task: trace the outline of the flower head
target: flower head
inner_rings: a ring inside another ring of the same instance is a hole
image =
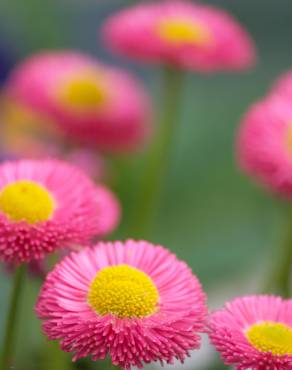
[[[257,179],[266,187],[275,192],[288,197],[292,197],[292,105],[285,99],[277,97],[272,97],[259,102],[250,109],[244,118],[239,131],[237,147],[239,163],[246,172]]]
[[[250,66],[255,61],[255,51],[252,40],[242,27],[227,13],[214,7],[183,1],[162,1],[164,2],[136,5],[111,16],[106,22],[103,29],[103,36],[105,41],[111,48],[131,57],[150,62],[173,64],[179,67],[196,71],[213,71],[233,69],[242,69]]]
[[[237,369],[242,370],[250,369],[255,370],[265,370],[269,369],[280,370],[292,369],[292,300],[283,300],[279,297],[271,296],[249,296],[236,299],[226,304],[224,308],[212,314],[210,318],[210,337],[212,342],[221,354],[226,364],[236,366]]]
[[[104,66],[88,55],[72,51],[56,52],[39,53],[21,63],[12,73],[6,85],[6,94],[8,99],[31,110],[35,113],[40,114],[43,120],[57,127],[69,137],[85,144],[96,146],[102,150],[115,151],[129,150],[138,147],[144,139],[149,129],[147,126],[149,118],[149,105],[148,98],[140,85],[133,77],[122,71]]]
[[[52,160],[22,160],[14,162],[6,162],[0,166],[0,259],[6,262],[17,263],[43,258],[46,254],[61,248],[89,242],[94,236],[103,234],[113,226],[117,218],[114,210],[112,215],[108,210],[104,212],[105,204],[112,208],[116,208],[113,198],[104,188],[96,188],[92,182],[76,168],[63,162]],[[106,221],[102,219],[103,211],[106,215]]]
[[[188,355],[188,351],[199,347],[200,339],[198,332],[203,331],[206,311],[204,294],[198,281],[184,262],[178,261],[175,256],[162,247],[153,245],[147,242],[130,240],[124,243],[119,242],[107,243],[100,242],[93,248],[83,249],[79,254],[73,253],[67,257],[49,274],[41,291],[36,308],[38,316],[44,321],[43,328],[50,339],[60,339],[62,350],[75,353],[74,360],[90,355],[95,360],[105,358],[108,353],[114,364],[129,370],[133,366],[143,367],[143,363],[158,361],[171,363],[175,357],[182,361]]]

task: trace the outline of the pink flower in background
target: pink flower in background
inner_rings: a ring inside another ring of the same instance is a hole
[[[74,360],[91,355],[93,360],[104,359],[108,354],[114,364],[128,370],[133,366],[143,367],[143,363],[158,361],[172,363],[175,357],[183,361],[189,351],[200,347],[200,337],[198,333],[203,331],[206,313],[205,296],[197,279],[184,262],[179,261],[176,257],[161,246],[156,246],[144,241],[129,241],[124,242],[98,243],[94,248],[86,248],[78,253],[72,253],[56,266],[54,270],[49,274],[41,291],[36,308],[37,314],[43,321],[43,329],[51,340],[61,340],[61,346],[64,351],[75,353]]]
[[[213,313],[210,318],[210,339],[222,356],[226,365],[232,365],[239,370],[266,370],[270,369],[277,370],[285,370],[292,369],[292,300],[284,300],[279,297],[271,296],[249,296],[247,297],[238,298],[231,302],[226,303],[225,308]]]
[[[142,86],[130,75],[123,71],[103,65],[90,56],[74,51],[53,51],[36,54],[18,65],[11,74],[6,86],[6,96],[14,102],[32,110],[49,122],[55,125],[70,138],[88,145],[92,145],[103,150],[116,152],[137,149],[145,139],[149,130],[149,101]]]
[[[77,149],[70,150],[66,153],[65,158],[67,161],[73,164],[78,167],[90,177],[97,181],[99,181],[105,178],[107,174],[106,164],[104,158],[93,149],[95,148],[75,148]]]
[[[242,169],[272,191],[288,197],[292,197],[292,105],[288,100],[277,97],[273,97],[259,102],[252,107],[245,116],[242,122],[239,130],[237,146],[237,154],[240,165]]]
[[[118,217],[117,202],[112,194],[101,187],[97,187],[84,175],[76,168],[63,162],[52,160],[21,160],[13,162],[6,162],[0,166],[0,260],[14,264],[43,258],[47,253],[51,253],[60,248],[69,247],[79,244],[90,242],[94,236],[102,235],[110,230],[116,225]],[[103,212],[106,216],[103,220]]]
[[[97,235],[99,237],[109,234],[117,227],[120,221],[121,217],[121,213],[120,204],[118,200],[114,194],[108,189],[102,185],[97,185],[96,190],[96,195],[94,201],[96,205],[99,218],[98,222],[99,224],[99,229]]]
[[[150,62],[172,64],[182,68],[203,72],[249,68],[255,61],[255,47],[248,33],[227,13],[217,8],[185,1],[163,1],[155,3],[134,5],[111,16],[105,23],[102,32],[105,43],[113,49],[127,56]]]
[[[275,95],[283,97],[281,98],[286,98],[290,100],[290,101],[292,105],[292,69],[284,74],[280,76],[280,77],[272,87],[271,95]]]

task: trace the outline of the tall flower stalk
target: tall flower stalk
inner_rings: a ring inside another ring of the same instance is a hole
[[[243,119],[239,132],[237,149],[239,162],[241,167],[245,172],[253,177],[267,189],[276,194],[290,203],[292,195],[291,147],[292,149],[291,137],[292,127],[291,122],[292,108],[291,101],[280,88],[280,90],[275,89],[263,99],[252,106],[248,111]],[[291,272],[292,270],[292,212],[288,210],[288,219],[283,243],[277,247],[276,265],[272,272],[264,289],[267,293],[275,292],[287,297],[289,296]]]
[[[137,237],[145,237],[151,227],[151,223],[154,219],[159,203],[160,196],[163,186],[163,181],[167,172],[169,159],[173,146],[179,120],[179,110],[182,92],[183,71],[174,67],[169,66],[165,66],[163,70],[162,87],[162,93],[160,105],[160,115],[158,125],[155,129],[156,131],[153,136],[153,140],[150,145],[143,167],[141,170],[142,173],[138,187],[134,204],[135,209],[133,213],[133,218],[131,234]]]
[[[3,348],[2,354],[0,362],[0,370],[7,370],[12,368],[13,364],[14,344],[15,340],[18,321],[18,317],[20,306],[21,297],[24,285],[26,272],[26,268],[25,264],[21,264],[16,270],[14,274],[14,278],[11,297],[8,312],[4,337]]]
[[[282,244],[279,247],[278,256],[270,274],[268,278],[265,290],[269,293],[273,292],[279,294],[285,298],[291,297],[291,285],[292,263],[292,213],[290,209],[287,212],[287,221],[285,227],[285,233]]]
[[[241,70],[249,68],[255,62],[256,56],[254,44],[248,33],[232,16],[220,9],[190,2],[178,2],[167,1],[161,2],[134,5],[112,14],[105,22],[101,31],[102,37],[108,47],[120,54],[141,61],[166,65],[164,72],[164,91],[160,109],[161,113],[160,122],[152,142],[146,162],[142,168],[143,174],[141,181],[138,185],[138,196],[133,202],[136,209],[132,222],[131,235],[145,238],[150,227],[150,220],[153,221],[154,212],[158,204],[159,197],[162,187],[162,181],[166,173],[167,163],[175,134],[181,90],[182,71],[186,70],[198,73],[207,73],[230,70]]]

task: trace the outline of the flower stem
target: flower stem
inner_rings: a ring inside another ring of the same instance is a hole
[[[279,249],[279,256],[277,260],[277,263],[269,279],[266,290],[270,293],[276,293],[281,295],[285,298],[289,297],[291,292],[290,287],[291,280],[292,264],[292,214],[291,210],[288,214],[288,218],[286,228],[286,234],[282,245]]]
[[[27,265],[23,264],[18,267],[14,273],[14,280],[12,289],[12,293],[11,297],[6,325],[3,347],[2,357],[0,363],[0,370],[6,370],[11,369],[12,364],[13,360],[13,354],[15,343],[15,339],[20,303],[21,295],[24,285],[26,270],[26,266]]]
[[[42,370],[71,370],[73,366],[69,354],[61,350],[58,342],[49,340],[45,342],[44,351],[43,365]],[[60,257],[58,253],[54,253],[49,255],[48,259],[48,263],[51,271],[59,261]]]
[[[143,170],[138,189],[137,197],[134,203],[135,211],[133,215],[134,219],[132,225],[131,236],[139,238],[146,238],[155,214],[159,201],[159,197],[162,190],[163,180],[167,172],[168,162],[173,144],[177,126],[182,86],[183,75],[182,71],[169,66],[165,66],[163,71],[162,92],[161,107],[160,105],[161,112],[158,127],[154,128],[154,134],[145,163],[143,163]]]

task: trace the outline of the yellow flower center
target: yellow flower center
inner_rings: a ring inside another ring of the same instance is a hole
[[[192,20],[176,17],[166,18],[160,21],[157,26],[157,32],[159,36],[162,40],[166,41],[172,44],[178,44],[185,43],[194,44],[199,46],[206,45],[210,44],[212,41],[212,37],[209,30],[203,25],[199,23]]]
[[[261,352],[270,352],[274,355],[292,355],[292,328],[282,323],[270,322],[263,322],[252,325],[247,331],[246,335],[249,341],[255,348]]]
[[[61,104],[67,108],[72,109],[79,112],[85,112],[89,110],[94,110],[101,107],[107,99],[107,94],[100,78],[95,74],[86,73],[81,75],[73,76],[63,81],[58,88],[57,95],[58,100]]]
[[[152,281],[150,277],[143,272],[127,265],[119,265],[104,268],[98,272],[90,286],[88,296],[88,302],[93,309],[100,315],[112,314],[120,318],[139,318],[148,316],[152,314],[156,311],[159,298],[158,290]]]
[[[30,224],[34,224],[40,222],[48,220],[52,214],[55,208],[55,203],[50,193],[41,185],[32,181],[26,180],[22,180],[15,182],[8,185],[3,188],[0,194],[0,211],[4,213],[11,221],[25,221]]]

